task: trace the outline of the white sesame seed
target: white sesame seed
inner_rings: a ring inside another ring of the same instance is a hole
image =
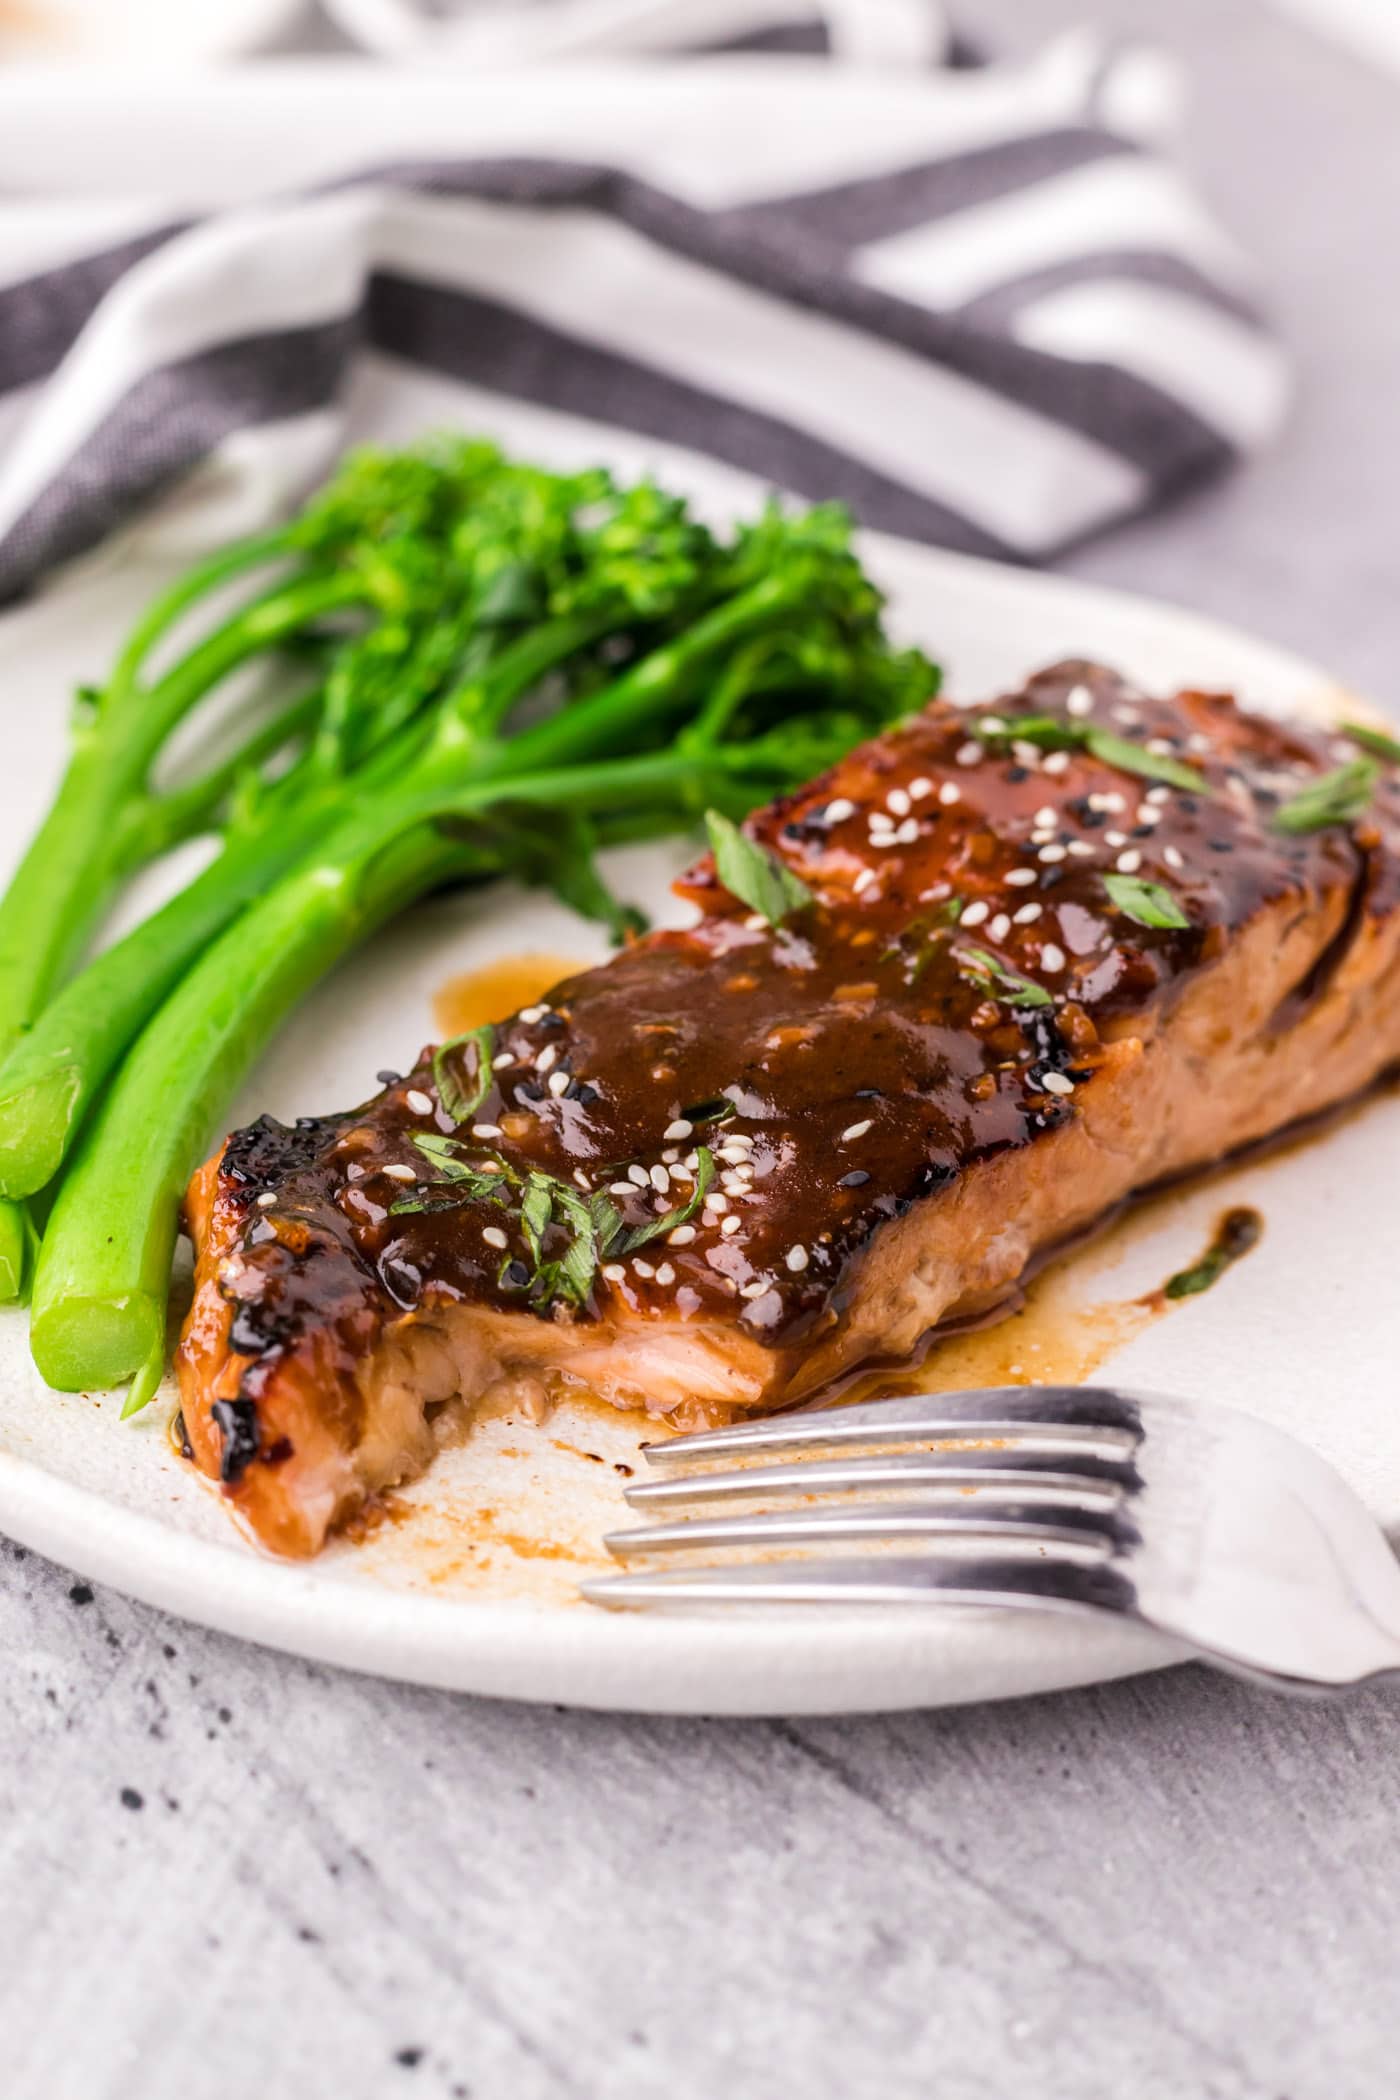
[[[473,1137],[483,1140],[493,1140],[499,1138],[502,1134],[501,1127],[484,1122],[471,1125],[471,1133]]]
[[[863,894],[876,878],[874,869],[863,868],[857,875],[853,884],[853,893],[857,895]]]
[[[1138,808],[1135,814],[1137,822],[1141,824],[1155,825],[1161,821],[1163,812],[1161,808],[1144,801]]]
[[[856,805],[850,800],[844,797],[835,799],[827,805],[824,814],[826,823],[831,826],[844,822],[855,814]]]
[[[1013,914],[1015,924],[1024,925],[1032,923],[1042,915],[1043,906],[1037,901],[1032,901],[1022,906]]]
[[[886,794],[886,803],[889,810],[895,815],[901,818],[908,816],[911,806],[909,794],[901,787],[894,787]]]
[[[1126,805],[1124,796],[1117,791],[1104,791],[1090,794],[1088,798],[1089,808],[1104,813],[1115,813],[1123,811]]]
[[[1199,755],[1205,755],[1210,753],[1212,749],[1211,739],[1202,732],[1193,732],[1187,739],[1188,749]]]
[[[1071,856],[1084,859],[1093,858],[1095,849],[1092,844],[1080,839],[1074,839],[1069,842],[1067,850]]]
[[[616,1284],[624,1282],[626,1278],[625,1268],[620,1264],[612,1263],[604,1266],[601,1273],[605,1279],[612,1283]]]
[[[749,1193],[748,1183],[736,1169],[728,1169],[721,1175],[722,1187],[731,1195],[744,1196]]]
[[[724,1217],[720,1227],[721,1235],[732,1236],[740,1230],[742,1222],[739,1216],[731,1214]]]
[[[950,807],[959,803],[961,799],[961,791],[954,781],[946,781],[940,787],[938,793],[938,800],[941,805]]]
[[[257,1196],[256,1201],[258,1207],[265,1209],[272,1207],[276,1201],[276,1194],[271,1191],[263,1191]]]
[[[1164,805],[1170,800],[1171,789],[1165,785],[1158,785],[1148,790],[1145,799],[1149,804],[1160,806]]]
[[[637,1274],[648,1280],[655,1278],[656,1272],[653,1264],[637,1256],[634,1260],[634,1267]]]
[[[1103,833],[1104,844],[1112,848],[1117,849],[1127,844],[1127,835],[1120,830],[1110,829]]]
[[[664,1287],[669,1286],[675,1282],[676,1272],[672,1264],[664,1262],[656,1269],[656,1281]]]
[[[1053,751],[1044,758],[1043,770],[1048,774],[1055,775],[1063,774],[1068,768],[1070,761],[1070,753],[1063,751]]]
[[[993,737],[1005,734],[1007,729],[1007,723],[1001,718],[994,715],[988,715],[981,717],[978,726],[983,737]]]
[[[1073,1082],[1063,1074],[1051,1071],[1044,1074],[1041,1083],[1045,1091],[1062,1096],[1070,1095],[1074,1092]]]
[[[536,1060],[536,1071],[542,1075],[550,1071],[557,1060],[558,1053],[556,1045],[548,1044],[541,1051]]]
[[[1064,950],[1052,942],[1044,945],[1040,953],[1040,967],[1050,974],[1060,973],[1065,968],[1067,959]]]
[[[847,1127],[841,1134],[841,1142],[852,1142],[865,1134],[872,1126],[872,1119],[865,1118]]]
[[[1038,848],[1054,842],[1056,834],[1053,828],[1036,828],[1030,835],[1030,844]]]
[[[494,1225],[490,1225],[483,1228],[482,1235],[483,1240],[490,1246],[499,1250],[504,1250],[509,1246],[508,1237],[504,1230]]]
[[[1129,849],[1119,854],[1115,864],[1118,871],[1124,874],[1132,874],[1139,870],[1142,864],[1142,855],[1137,849]]]
[[[571,1081],[571,1076],[568,1072],[560,1070],[552,1073],[547,1082],[549,1090],[556,1098],[562,1098],[567,1091]]]
[[[1058,812],[1049,805],[1045,805],[1036,814],[1033,821],[1038,828],[1045,828],[1054,829],[1058,821]]]
[[[1040,767],[1042,754],[1038,746],[1028,741],[1017,740],[1012,743],[1012,754],[1017,763],[1026,770],[1034,771]]]
[[[869,815],[869,828],[872,835],[893,833],[895,827],[893,817],[883,810],[875,809]]]
[[[895,835],[897,843],[907,845],[915,842],[920,837],[920,825],[918,819],[911,816],[902,823]]]
[[[1161,756],[1172,756],[1174,747],[1170,740],[1164,737],[1153,737],[1146,741],[1145,749],[1150,753]]]
[[[507,1068],[514,1064],[515,1060],[514,1054],[508,1050],[499,1053],[492,1059],[492,1069],[498,1070]]]
[[[1066,711],[1077,717],[1083,717],[1091,713],[1094,705],[1093,696],[1090,689],[1081,684],[1071,689],[1065,700]]]
[[[991,921],[988,928],[989,937],[993,940],[999,942],[1005,940],[1010,931],[1011,921],[1008,913],[1000,912]]]
[[[1121,725],[1129,727],[1137,726],[1141,719],[1139,711],[1131,706],[1119,705],[1113,709],[1113,719]]]
[[[1175,870],[1181,870],[1184,866],[1184,858],[1176,846],[1168,845],[1163,850],[1163,857],[1167,864]]]
[[[1066,857],[1067,848],[1063,845],[1058,843],[1051,843],[1040,847],[1038,854],[1040,861],[1046,864],[1053,864],[1063,861]]]
[[[713,1188],[706,1194],[704,1208],[720,1214],[727,1212],[729,1208],[727,1197]]]
[[[728,1141],[716,1149],[715,1157],[735,1165],[748,1163],[748,1147]]]
[[[976,900],[966,908],[962,914],[960,923],[965,927],[974,927],[984,922],[989,917],[990,907],[985,900]]]
[[[690,1224],[681,1224],[674,1228],[667,1236],[668,1243],[677,1246],[683,1246],[692,1243],[696,1237],[696,1228]]]
[[[1037,879],[1037,872],[1034,868],[1026,867],[1017,867],[1008,871],[1005,879],[1007,884],[1014,887],[1023,887],[1034,883]]]
[[[627,1168],[627,1178],[635,1187],[644,1188],[649,1187],[649,1177],[646,1170],[639,1165],[634,1163]]]
[[[346,1178],[348,1182],[356,1182],[364,1177],[365,1170],[363,1165],[359,1162],[352,1161],[346,1167]]]
[[[683,1165],[693,1173],[698,1169],[699,1163],[698,1152],[692,1151],[685,1156]]]
[[[933,792],[933,784],[927,777],[921,776],[910,783],[908,791],[911,801],[919,801],[927,798]]]
[[[757,1279],[741,1287],[740,1295],[745,1298],[751,1300],[766,1296],[769,1286],[765,1280]]]
[[[656,1164],[651,1168],[649,1177],[652,1187],[660,1194],[668,1194],[670,1186],[670,1177],[668,1169],[663,1164]]]
[[[533,1006],[521,1009],[518,1018],[527,1025],[532,1025],[540,1021],[549,1010],[545,1004],[538,1004]]]
[[[962,767],[970,767],[979,763],[983,754],[981,745],[974,741],[968,741],[961,745],[955,754],[955,762]]]
[[[588,1176],[582,1168],[575,1168],[573,1176],[573,1180],[578,1187],[586,1192],[590,1191],[591,1185]]]
[[[762,913],[753,913],[746,916],[743,922],[745,929],[751,931],[760,931],[768,926],[769,922]]]
[[[690,1137],[693,1133],[693,1124],[687,1119],[681,1117],[675,1119],[666,1127],[663,1136],[666,1141],[679,1141]]]
[[[630,1181],[622,1180],[609,1185],[608,1194],[626,1197],[632,1194],[634,1185]]]
[[[675,1165],[679,1159],[679,1146],[668,1146],[663,1151],[661,1155],[663,1162],[669,1165]]]
[[[798,1244],[789,1249],[785,1258],[787,1268],[794,1273],[799,1273],[807,1268],[809,1260],[808,1252],[805,1246]]]
[[[393,1163],[385,1167],[383,1171],[387,1177],[404,1182],[413,1182],[417,1178],[415,1169],[411,1166],[399,1163]]]
[[[430,1096],[418,1089],[409,1089],[405,1096],[405,1104],[414,1114],[421,1115],[433,1114],[434,1105]]]

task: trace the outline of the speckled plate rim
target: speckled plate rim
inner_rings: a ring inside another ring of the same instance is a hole
[[[91,1578],[197,1623],[306,1658],[406,1681],[488,1695],[624,1711],[744,1715],[875,1711],[1004,1698],[1100,1681],[1181,1660],[1180,1651],[1147,1630],[1073,1616],[925,1606],[875,1612],[831,1607],[665,1616],[425,1595],[274,1562],[246,1545],[231,1526],[226,1544],[194,1536],[107,1495],[60,1478],[36,1459],[0,1452],[0,1528],[13,1540]],[[939,630],[939,604],[958,603],[958,625],[972,632],[980,622],[1011,625],[1040,662],[1074,654],[1101,656],[1141,678],[1238,684],[1262,705],[1335,720],[1343,693],[1325,673],[1289,652],[1165,604],[869,535],[868,553],[896,601],[917,603],[926,638]]]

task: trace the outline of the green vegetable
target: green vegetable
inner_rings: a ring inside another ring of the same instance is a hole
[[[1367,725],[1345,722],[1341,726],[1342,733],[1370,754],[1392,764],[1400,764],[1400,740]]]
[[[970,727],[979,740],[1003,747],[1013,742],[1027,742],[1046,749],[1067,750],[1084,749],[1115,769],[1176,786],[1182,790],[1209,793],[1209,783],[1200,772],[1169,755],[1152,752],[1144,746],[1090,723],[1066,721],[1049,715],[1014,717],[988,717],[974,720]]]
[[[1116,908],[1133,922],[1148,928],[1185,929],[1192,923],[1177,899],[1163,885],[1139,878],[1111,873],[1104,876],[1104,886]]]
[[[487,1023],[438,1045],[433,1057],[433,1076],[443,1108],[459,1124],[470,1120],[479,1110],[492,1084],[492,1061],[496,1037],[494,1025]],[[470,1093],[464,1092],[458,1083],[450,1059],[468,1044],[475,1049],[475,1061]]]
[[[68,1155],[36,1271],[31,1345],[43,1375],[69,1390],[138,1376],[137,1400],[158,1375],[179,1197],[234,1085],[304,990],[387,918],[436,885],[508,872],[556,886],[585,908],[622,919],[593,868],[593,847],[682,827],[709,809],[724,823],[821,768],[928,696],[937,674],[918,653],[891,651],[880,625],[880,600],[850,551],[848,522],[830,507],[790,517],[773,508],[727,543],[711,538],[663,491],[512,466],[480,448],[442,446],[353,463],[291,533],[319,562],[343,544],[357,588],[368,575],[385,603],[403,600],[398,624],[324,642],[328,670],[305,747],[282,775],[268,770],[208,874],[100,962],[114,1023],[90,1015],[77,978],[62,1032],[36,1027],[23,1088],[9,1063],[0,1072],[0,1180],[8,1187]],[[549,1220],[563,1251],[536,1259],[535,1302],[579,1298],[589,1258],[576,1191],[553,1185]],[[471,1076],[443,1064],[437,1080],[450,1114],[470,1117],[486,1061],[484,1042]],[[435,1209],[465,1183],[446,1169],[406,1201]],[[543,1249],[543,1193],[534,1192],[528,1219]],[[274,863],[292,833],[295,856]]]
[[[1373,758],[1363,758],[1343,764],[1302,789],[1274,813],[1274,828],[1285,835],[1303,835],[1335,825],[1347,825],[1357,820],[1368,809],[1381,770]]]
[[[704,817],[719,879],[728,891],[776,927],[787,918],[814,905],[813,891],[769,850],[745,834],[723,813],[711,808]]]
[[[1043,987],[1009,968],[983,948],[968,948],[958,951],[957,960],[962,973],[968,980],[1007,1004],[1020,1008],[1040,1008],[1053,1004],[1051,994]]]
[[[1202,1293],[1211,1288],[1232,1264],[1252,1250],[1262,1236],[1264,1222],[1256,1210],[1241,1207],[1228,1211],[1221,1220],[1212,1243],[1197,1263],[1173,1275],[1164,1286],[1164,1297],[1173,1301]]]

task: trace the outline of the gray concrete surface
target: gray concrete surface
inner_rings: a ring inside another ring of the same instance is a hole
[[[1189,1669],[1076,1695],[950,1714],[793,1724],[645,1721],[503,1707],[380,1684],[256,1652],[87,1587],[29,1555],[0,1548],[0,2093],[8,2100],[244,2100],[569,2096],[993,2100],[1380,2100],[1400,2079],[1400,1694],[1375,1690],[1329,1708],[1283,1704]],[[1302,400],[1286,439],[1253,471],[1074,559],[1072,570],[1206,607],[1304,647],[1388,699],[1400,650],[1400,297],[1400,84],[1377,77],[1250,0],[1093,0],[1095,16],[1179,46],[1196,76],[1191,148],[1213,194],[1261,260],[1301,364]],[[966,13],[1012,46],[1078,15],[1074,0],[968,0]]]

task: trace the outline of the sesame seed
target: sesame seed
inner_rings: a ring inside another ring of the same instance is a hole
[[[950,807],[959,803],[961,799],[961,791],[955,782],[947,781],[942,784],[938,792],[938,799],[941,805]]]
[[[968,741],[961,745],[955,754],[955,762],[962,767],[970,767],[979,763],[983,754],[981,745],[974,741]]]
[[[1163,813],[1160,807],[1144,802],[1138,806],[1136,813],[1136,820],[1141,824],[1155,825],[1161,821]]]
[[[1142,866],[1142,855],[1137,849],[1129,849],[1119,854],[1115,864],[1118,871],[1124,874],[1133,874]]]
[[[745,929],[751,931],[761,931],[770,923],[760,912],[747,915],[743,922]]]
[[[663,1162],[669,1165],[677,1163],[679,1159],[679,1146],[668,1146],[663,1151],[661,1155]]]
[[[1011,921],[1008,914],[1000,912],[991,921],[988,928],[989,937],[993,940],[999,942],[1005,940],[1010,931]]]
[[[1051,974],[1060,973],[1066,966],[1067,959],[1064,950],[1052,942],[1044,945],[1040,954],[1040,967]]]
[[[634,1261],[634,1267],[637,1274],[648,1280],[655,1278],[656,1270],[651,1263],[637,1256]]]
[[[575,1168],[573,1176],[573,1180],[578,1187],[586,1192],[590,1191],[591,1186],[588,1176],[582,1168]]]
[[[518,1018],[528,1025],[532,1025],[540,1021],[549,1009],[542,1003],[520,1010]]]
[[[1089,808],[1102,813],[1114,813],[1123,811],[1125,807],[1125,798],[1117,791],[1101,791],[1088,795]]]
[[[987,715],[981,718],[978,727],[983,737],[991,737],[1003,735],[1007,732],[1007,724],[1003,719],[994,715]]]
[[[722,1187],[731,1195],[744,1196],[750,1193],[748,1183],[737,1169],[728,1169],[721,1176]]]
[[[990,907],[984,900],[977,900],[966,908],[961,917],[961,924],[965,927],[974,927],[984,922],[989,917]]]
[[[1074,1090],[1073,1082],[1063,1074],[1052,1071],[1042,1075],[1041,1084],[1044,1090],[1056,1095],[1063,1096],[1071,1095]]]
[[[742,1222],[738,1215],[730,1214],[723,1218],[720,1228],[722,1235],[731,1236],[740,1231]]]
[[[741,1287],[740,1295],[745,1298],[751,1300],[766,1296],[769,1286],[765,1280],[757,1279]]]
[[[1013,914],[1015,924],[1024,925],[1032,923],[1042,915],[1043,906],[1037,901],[1032,901],[1022,906]]]
[[[1184,866],[1184,858],[1176,846],[1168,845],[1163,850],[1163,857],[1167,864],[1175,870],[1181,870]]]
[[[920,834],[920,825],[918,819],[911,816],[902,823],[895,835],[896,842],[900,844],[910,844],[916,841]]]
[[[1053,830],[1058,821],[1058,812],[1049,805],[1045,805],[1037,812],[1033,821],[1037,827],[1048,828]]]
[[[346,1166],[346,1178],[348,1182],[356,1182],[364,1177],[365,1169],[361,1163],[352,1161]]]
[[[1039,747],[1027,741],[1017,740],[1012,743],[1012,754],[1017,763],[1025,769],[1033,771],[1039,768],[1042,755]]]
[[[540,1053],[536,1061],[536,1071],[542,1075],[548,1072],[556,1062],[558,1054],[557,1047],[553,1044],[547,1044]]]
[[[692,1243],[696,1237],[696,1228],[690,1224],[681,1224],[674,1228],[667,1236],[668,1243],[677,1246],[683,1246]]]
[[[1066,847],[1058,843],[1051,843],[1040,847],[1038,854],[1040,861],[1047,864],[1053,864],[1063,861],[1066,857]]]
[[[416,1115],[428,1115],[433,1113],[434,1105],[430,1096],[417,1088],[408,1090],[405,1096],[406,1106]]]
[[[891,834],[895,828],[893,817],[882,810],[871,811],[869,818],[869,828],[872,834]]]
[[[675,1282],[676,1272],[673,1266],[668,1262],[664,1262],[656,1269],[656,1281],[663,1286],[669,1286]]]
[[[621,1264],[612,1263],[604,1266],[601,1273],[605,1279],[612,1283],[616,1284],[624,1282],[626,1278],[625,1268]]]
[[[385,1167],[383,1171],[387,1177],[404,1182],[414,1182],[417,1178],[415,1169],[411,1166],[399,1163],[393,1163]]]
[[[808,1252],[805,1246],[798,1244],[789,1249],[785,1258],[787,1268],[794,1273],[800,1273],[807,1268],[809,1260]]]
[[[1021,887],[1034,883],[1037,879],[1037,872],[1034,868],[1026,867],[1017,867],[1008,871],[1005,879],[1008,886]]]
[[[1197,731],[1191,734],[1187,739],[1188,749],[1197,754],[1202,755],[1210,754],[1212,747],[1211,739],[1205,733]]]
[[[748,1164],[748,1150],[746,1146],[729,1142],[717,1148],[715,1153],[716,1157],[732,1164]]]
[[[1127,835],[1120,830],[1110,829],[1103,833],[1104,843],[1112,848],[1119,848],[1127,844]]]
[[[257,1196],[256,1201],[258,1207],[265,1209],[272,1207],[276,1200],[275,1192],[270,1191],[263,1191]]]
[[[635,1187],[644,1188],[649,1187],[649,1177],[646,1170],[634,1163],[627,1168],[628,1179]]]
[[[514,1064],[515,1060],[514,1054],[508,1049],[497,1054],[492,1061],[492,1069],[498,1070],[507,1068]]]
[[[1150,804],[1161,806],[1166,804],[1170,800],[1171,789],[1165,785],[1159,785],[1150,789],[1144,798]]]
[[[902,818],[908,816],[911,807],[909,794],[903,788],[895,787],[887,793],[886,802],[888,809],[895,815]]]
[[[688,1120],[682,1117],[674,1120],[667,1126],[663,1134],[665,1141],[679,1141],[690,1137],[693,1133],[693,1124]]]
[[[838,795],[835,801],[827,803],[824,814],[827,824],[844,824],[847,818],[855,816],[856,810],[855,802],[849,802],[844,795]]]
[[[499,1250],[505,1250],[508,1246],[508,1237],[504,1230],[496,1226],[491,1225],[483,1228],[482,1235],[483,1240],[492,1247]]]
[[[691,1151],[685,1157],[683,1164],[693,1173],[698,1169],[699,1163],[698,1151]]]
[[[624,1180],[615,1182],[609,1185],[608,1193],[619,1196],[630,1196],[633,1191],[633,1183]]]
[[[668,1169],[663,1164],[656,1164],[651,1168],[649,1177],[652,1187],[660,1194],[668,1194],[670,1186],[670,1177]]]
[[[1070,761],[1070,753],[1063,751],[1053,751],[1044,758],[1043,770],[1048,774],[1059,775],[1067,771]]]
[[[1091,713],[1094,705],[1093,696],[1089,688],[1081,684],[1071,689],[1065,700],[1066,712],[1078,717],[1086,716]]]
[[[567,1071],[559,1070],[552,1073],[547,1082],[549,1090],[556,1098],[561,1098],[566,1093],[571,1082],[571,1076]]]
[[[908,793],[911,801],[919,801],[927,798],[933,792],[933,784],[927,777],[921,776],[910,783]]]
[[[876,880],[875,871],[869,868],[862,868],[853,882],[853,894],[861,895]]]
[[[1161,756],[1171,756],[1175,748],[1171,741],[1164,737],[1154,737],[1147,740],[1145,747],[1148,752]]]
[[[500,1127],[489,1123],[476,1123],[471,1126],[471,1133],[474,1138],[485,1140],[493,1140],[501,1137],[502,1131]]]
[[[729,1206],[727,1197],[716,1190],[712,1189],[705,1195],[705,1209],[720,1214],[727,1213]]]
[[[852,1142],[865,1134],[872,1126],[872,1119],[866,1118],[847,1127],[841,1134],[841,1142]]]
[[[1070,855],[1077,858],[1092,858],[1095,850],[1092,844],[1084,840],[1076,839],[1070,841],[1067,849]]]

